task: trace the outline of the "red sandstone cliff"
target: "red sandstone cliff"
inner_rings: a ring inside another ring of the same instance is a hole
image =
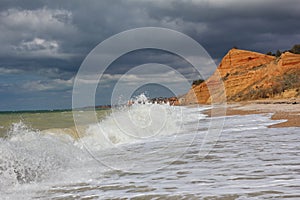
[[[204,104],[214,102],[251,100],[265,98],[287,98],[300,96],[300,55],[287,52],[282,54],[279,58],[259,53],[243,50],[235,49],[231,49],[222,60],[215,73],[208,79],[199,85],[193,85],[189,92],[180,99],[180,103],[184,105],[197,103]],[[222,84],[224,85],[225,91],[221,88]]]

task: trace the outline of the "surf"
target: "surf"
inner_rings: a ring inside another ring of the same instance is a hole
[[[0,184],[2,189],[15,185],[33,183],[43,181],[64,168],[74,167],[80,163],[84,163],[87,157],[91,158],[91,152],[98,156],[103,151],[108,151],[119,146],[135,143],[140,144],[157,140],[162,137],[179,134],[189,127],[188,122],[205,116],[198,113],[194,113],[186,112],[186,108],[173,106],[168,103],[160,104],[150,101],[145,95],[141,95],[132,99],[132,105],[121,105],[113,108],[106,116],[101,118],[97,124],[88,124],[83,127],[52,128],[44,130],[35,129],[21,121],[12,124],[5,137],[0,138]]]

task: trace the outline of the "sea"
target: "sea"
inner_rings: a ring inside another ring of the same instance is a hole
[[[204,112],[215,107],[211,106],[174,106],[167,104],[161,104],[145,102],[128,106],[120,106],[112,109],[94,110],[97,117],[97,123],[74,124],[72,110],[56,111],[9,112],[0,112],[0,199],[150,199],[222,199],[226,200],[241,199],[300,199],[300,129],[295,127],[283,128],[267,128],[270,125],[282,122],[269,119],[273,113],[261,114],[225,116],[208,116]],[[85,109],[75,112],[85,114]]]

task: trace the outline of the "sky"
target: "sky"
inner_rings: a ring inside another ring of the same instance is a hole
[[[250,1],[230,0],[117,0],[71,0],[0,0],[0,111],[21,110],[56,109],[71,108],[73,83],[77,72],[85,58],[99,43],[112,36],[126,30],[143,27],[160,27],[175,30],[187,35],[201,44],[217,64],[226,53],[233,47],[265,53],[271,51],[290,49],[293,45],[300,43],[300,0],[254,0]],[[111,92],[120,76],[135,66],[147,63],[158,63],[171,66],[183,75],[187,80],[191,81],[196,78],[194,69],[185,60],[174,54],[157,50],[146,49],[129,53],[117,59],[106,72],[97,89],[96,104],[110,104]],[[152,96],[163,96],[166,91],[153,87]],[[138,78],[133,75],[127,77],[127,81],[131,83]],[[164,79],[172,81],[172,74],[164,73]],[[182,48],[190,48],[183,45]],[[151,91],[151,85],[147,88]]]

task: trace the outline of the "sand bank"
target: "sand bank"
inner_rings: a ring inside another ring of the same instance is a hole
[[[294,99],[282,100],[261,100],[244,102],[236,103],[228,103],[227,109],[226,111],[226,115],[241,115],[256,114],[269,113],[273,113],[271,119],[276,120],[286,120],[288,121],[269,126],[270,128],[287,127],[300,127],[300,98],[292,98]],[[210,109],[205,114],[211,115]],[[217,113],[214,115],[218,115],[218,112],[214,111]],[[220,113],[222,113],[221,111],[220,109]]]

